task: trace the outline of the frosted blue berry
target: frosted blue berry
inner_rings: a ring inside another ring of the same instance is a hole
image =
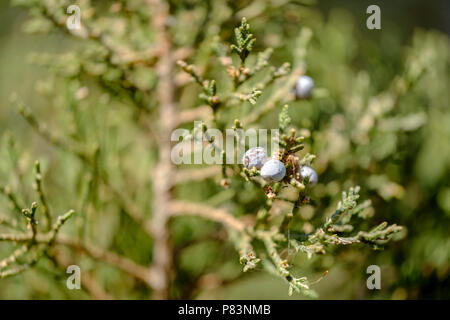
[[[304,98],[309,98],[314,87],[314,82],[312,78],[308,76],[304,75],[302,75],[297,79],[295,87],[295,94],[297,98],[306,99]]]
[[[248,169],[249,170],[253,168],[255,166],[257,170],[261,169],[264,164],[267,160],[267,156],[265,151],[264,148],[260,147],[256,147],[250,149],[244,154],[242,162],[243,162],[244,167]]]
[[[267,161],[261,169],[261,175],[266,181],[271,182],[276,182],[281,181],[284,177],[286,173],[286,170],[284,165],[281,161],[274,159],[270,159],[272,160]]]
[[[303,180],[306,178],[310,179],[309,180],[309,185],[313,186],[317,184],[318,180],[318,175],[314,169],[308,166],[302,166],[299,171],[301,180]]]

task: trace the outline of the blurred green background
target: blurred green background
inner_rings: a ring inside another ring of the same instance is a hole
[[[324,219],[315,212],[330,212],[342,190],[356,184],[361,186],[363,198],[371,198],[375,209],[375,222],[389,221],[406,227],[406,235],[401,241],[389,243],[385,251],[373,251],[367,247],[339,248],[328,255],[307,260],[305,256],[297,255],[290,257],[299,273],[318,278],[324,270],[329,270],[328,276],[314,287],[324,299],[450,299],[450,111],[449,106],[450,42],[450,6],[448,1],[331,1],[313,3],[309,1],[217,1],[224,7],[220,37],[231,42],[233,29],[241,17],[262,3],[274,6],[248,19],[257,38],[257,51],[269,46],[274,48],[273,63],[278,65],[285,61],[295,62],[296,40],[302,27],[308,27],[314,32],[306,54],[307,72],[315,81],[318,94],[310,101],[290,102],[290,111],[295,125],[309,135],[308,150],[317,155],[316,167],[321,181],[312,195],[321,201],[320,207],[305,210],[303,229]],[[29,63],[31,52],[70,53],[84,45],[60,32],[33,36],[24,32],[24,28],[33,29],[26,10],[10,6],[5,0],[0,5],[0,184],[9,184],[28,204],[33,198],[31,166],[36,159],[41,160],[46,173],[45,182],[53,212],[82,207],[87,176],[76,159],[51,147],[32,131],[9,101],[11,93],[16,92],[48,126],[70,135],[72,123],[66,113],[74,115],[80,133],[79,141],[91,145],[98,142],[106,151],[100,159],[113,180],[131,193],[133,198],[144,210],[151,207],[148,166],[155,162],[155,151],[135,123],[136,112],[114,95],[106,95],[98,85],[85,78],[65,80],[49,75],[49,70]],[[172,236],[175,247],[177,273],[172,290],[173,298],[287,299],[287,289],[283,281],[259,271],[242,274],[233,246],[227,243],[216,224],[198,219],[182,217],[172,223]],[[112,198],[100,190],[89,201],[87,213],[64,227],[67,233],[89,238],[102,246],[144,264],[149,263],[152,241],[113,202]],[[66,290],[64,270],[55,269],[49,261],[42,261],[36,268],[16,277],[0,281],[0,298],[70,299],[91,297],[86,292]],[[238,191],[223,191],[213,179],[177,186],[177,197],[223,205],[230,201],[237,212],[247,212],[258,205],[250,188],[237,180],[232,186]],[[148,298],[148,289],[111,267],[77,256],[76,261],[86,269],[117,299]],[[181,31],[189,21],[200,20],[210,6],[207,1],[174,1],[180,13],[174,17]],[[212,78],[225,77],[218,71],[218,64],[209,62],[210,54],[197,45],[187,29],[174,34],[176,42],[203,52],[195,57],[194,62],[208,67],[205,72]],[[370,291],[366,287],[366,267],[372,264],[380,265],[382,272],[382,289]],[[367,16],[365,10],[370,3],[381,6],[382,30],[368,30],[365,26]],[[77,112],[61,97],[82,86],[89,86],[89,98],[76,104]],[[193,86],[188,86],[179,96],[180,105],[187,109],[199,105]],[[261,126],[273,128],[278,110],[262,119]],[[154,82],[154,74],[136,74],[146,84]],[[0,248],[1,258],[12,250],[3,244]],[[7,214],[7,202],[1,199],[1,213]],[[67,57],[66,68],[70,69],[73,57]],[[113,1],[104,1],[101,5],[110,5]]]

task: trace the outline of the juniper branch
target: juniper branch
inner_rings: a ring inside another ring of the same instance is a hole
[[[235,28],[236,45],[231,45],[232,52],[236,52],[239,56],[241,60],[241,66],[244,66],[246,59],[252,50],[254,46],[256,40],[250,32],[250,26],[247,22],[245,16],[241,21],[241,25],[237,28]]]
[[[22,216],[22,207],[19,203],[16,196],[14,194],[9,186],[6,186],[4,187],[0,185],[0,193],[4,194],[8,199],[10,204],[11,208],[21,216]]]
[[[337,210],[335,212],[327,221],[323,226],[323,230],[327,230],[330,226],[336,223],[341,217],[341,216],[349,210],[354,208],[356,205],[356,201],[359,197],[358,193],[360,188],[358,187],[354,187],[356,188],[350,188],[349,192],[348,193],[344,191],[342,194],[342,199],[338,204]]]
[[[41,204],[42,211],[44,215],[46,224],[45,227],[47,231],[50,227],[51,221],[51,216],[47,202],[47,200],[44,194],[42,186],[42,176],[40,166],[40,162],[36,160],[35,165],[35,189],[39,197]]]
[[[240,257],[239,261],[243,266],[243,273],[254,269],[258,266],[256,265],[262,260],[257,257],[254,249],[251,242],[253,240],[251,236],[244,232],[238,232],[234,231],[230,233],[230,237],[233,241],[237,250],[238,250]]]
[[[248,115],[243,118],[242,121],[245,124],[250,124],[255,122],[259,120],[264,116],[271,111],[284,99],[289,96],[291,90],[295,82],[300,75],[304,73],[302,68],[296,68],[291,74],[284,84],[279,88],[276,91],[263,105],[253,111]]]
[[[56,222],[53,225],[50,232],[50,238],[48,242],[49,245],[53,244],[54,241],[59,230],[66,221],[72,217],[75,213],[75,211],[74,210],[70,210],[65,214],[61,216],[58,217]]]
[[[27,270],[37,263],[38,259],[36,258],[25,264],[19,265],[12,268],[4,271],[0,271],[0,279],[3,279],[18,275],[19,274]]]
[[[0,225],[6,226],[6,227],[14,229],[18,229],[18,224],[16,220],[11,219],[7,217],[0,217]]]
[[[194,66],[186,63],[186,62],[180,60],[176,62],[185,72],[192,76],[192,77],[201,87],[203,92],[198,96],[202,99],[212,108],[213,112],[215,112],[221,103],[219,97],[215,94],[217,93],[216,80],[205,80],[199,75]]]
[[[54,225],[51,231],[46,234],[39,233],[37,227],[37,221],[35,217],[37,208],[37,203],[34,201],[30,208],[24,209],[23,208],[22,213],[27,220],[27,228],[31,231],[30,233],[12,234],[0,234],[0,241],[8,241],[16,243],[21,243],[22,247],[16,250],[9,256],[0,261],[0,279],[16,275],[25,271],[37,263],[42,256],[54,242],[56,235],[63,224],[73,215],[74,211],[70,211],[65,215],[58,217],[58,221]],[[18,259],[24,257],[28,253],[33,257],[30,261],[22,263],[18,263]],[[16,264],[7,270],[3,270],[12,264]]]
[[[289,266],[287,260],[281,258],[277,250],[277,246],[274,241],[273,236],[275,235],[268,232],[263,232],[261,231],[257,233],[258,238],[262,240],[269,255],[275,267],[276,274],[282,277],[289,285],[289,295],[291,295],[295,292],[302,293],[309,296],[316,296],[316,294],[309,286],[309,282],[306,277],[298,278],[292,275],[290,271],[288,270]]]
[[[103,171],[97,170],[96,163],[96,157],[99,151],[98,147],[95,148],[92,156],[84,151],[83,149],[65,141],[57,137],[53,134],[35,118],[29,109],[27,109],[23,103],[15,98],[12,99],[18,103],[20,112],[35,131],[51,144],[60,149],[76,156],[77,157],[92,170],[98,174],[98,176],[107,189],[119,200],[121,205],[125,210],[138,224],[142,223],[144,215],[140,210],[123,192],[117,190],[117,188],[113,186],[108,177]],[[9,196],[14,205],[14,207],[19,208],[16,200],[5,188],[5,193]]]
[[[15,263],[17,260],[28,252],[29,247],[25,245],[24,245],[19,248],[15,250],[14,251],[11,255],[5,258],[0,261],[0,270],[4,269],[10,265],[11,264]]]
[[[115,57],[122,57],[126,58],[132,56],[136,57],[132,61],[140,62],[145,62],[150,60],[154,60],[159,55],[159,51],[150,49],[143,53],[132,52],[128,48],[121,53],[119,49],[112,46],[103,34],[91,30],[90,26],[84,23],[81,31],[73,32],[66,27],[65,20],[58,19],[51,7],[44,3],[39,9],[42,15],[52,23],[54,27],[69,35],[92,41],[96,43],[106,50],[107,54],[105,60],[109,67],[119,68],[126,74],[124,81],[122,81],[121,89],[126,91],[130,98],[139,109],[148,113],[149,109],[144,105],[135,99],[135,92],[141,90],[136,86],[135,86],[129,74],[129,70],[124,65],[124,63],[115,62]],[[107,83],[98,78],[102,85],[108,87]]]
[[[30,109],[26,107],[24,103],[14,94],[11,101],[16,104],[19,112],[32,128],[45,140],[51,144],[63,150],[73,154],[80,158],[84,162],[90,162],[91,158],[82,148],[78,146],[73,142],[65,141],[61,138],[53,134],[45,125],[41,124],[38,120],[32,113]]]
[[[31,209],[24,209],[22,210],[22,214],[24,215],[27,220],[27,227],[31,232],[31,236],[30,245],[34,244],[37,233],[37,226],[38,222],[35,218],[35,214],[37,209],[37,203],[33,202],[30,208]]]

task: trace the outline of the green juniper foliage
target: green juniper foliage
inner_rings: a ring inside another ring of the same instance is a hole
[[[0,297],[30,279],[31,286],[8,296],[35,297],[36,284],[45,282],[49,298],[174,298],[223,297],[228,286],[253,277],[259,281],[250,285],[254,297],[258,297],[257,286],[267,282],[272,288],[283,282],[282,296],[316,297],[329,282],[331,288],[344,268],[352,289],[365,284],[365,269],[374,261],[389,261],[392,265],[408,252],[415,258],[432,247],[443,256],[438,259],[427,258],[428,265],[440,278],[448,274],[448,242],[437,232],[431,241],[418,244],[419,238],[386,245],[391,240],[400,240],[420,228],[407,217],[425,209],[427,199],[438,193],[439,205],[448,211],[448,187],[442,184],[450,157],[445,147],[416,142],[433,140],[437,133],[429,128],[438,127],[447,135],[448,113],[439,97],[449,98],[444,86],[448,81],[448,38],[434,32],[417,32],[401,60],[392,62],[400,72],[392,74],[388,65],[375,72],[369,61],[381,55],[376,51],[362,57],[358,68],[352,66],[359,48],[348,16],[338,11],[325,20],[307,2],[233,1],[76,1],[81,11],[81,29],[71,31],[66,27],[68,0],[13,1],[15,5],[27,9],[29,16],[23,27],[26,33],[66,42],[66,47],[42,49],[28,54],[28,61],[46,72],[34,86],[43,99],[28,98],[20,89],[4,107],[17,115],[18,129],[8,125],[1,142],[0,279]],[[238,131],[253,128],[279,129],[279,153],[267,155],[281,162],[287,171],[279,182],[265,181],[259,169],[226,163],[227,152],[207,129],[234,130],[235,149],[249,147]],[[223,160],[221,165],[175,165],[171,160],[170,134],[178,127],[191,132],[182,139],[188,143],[205,136],[204,150]],[[408,257],[398,279],[388,294],[398,297],[421,270]],[[299,76],[308,74],[316,85],[308,99],[297,99],[293,89]],[[81,266],[82,290],[67,291],[65,269],[70,265]],[[434,192],[423,191],[404,173],[416,165],[416,176]],[[438,151],[446,154],[436,168],[421,168]],[[305,165],[318,172],[318,182],[299,174]],[[427,87],[428,82],[438,83],[432,90]],[[196,120],[203,121],[197,128],[191,124]],[[413,150],[418,161],[411,165]]]

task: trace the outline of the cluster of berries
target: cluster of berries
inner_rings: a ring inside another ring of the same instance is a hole
[[[283,163],[277,159],[268,159],[264,148],[258,147],[249,149],[244,155],[243,160],[244,167],[250,171],[253,167],[260,171],[262,178],[269,182],[279,182],[286,176],[286,169]],[[303,74],[297,80],[294,89],[295,96],[300,99],[306,99],[310,97],[314,86],[314,82],[312,78]],[[314,186],[318,181],[318,175],[314,169],[306,165],[299,168],[299,174],[302,181],[307,178],[309,185]]]
[[[243,163],[245,168],[249,170],[255,168],[260,171],[261,177],[268,182],[279,182],[285,177],[286,173],[286,169],[284,163],[277,159],[268,159],[267,155],[263,147],[256,147],[250,149],[244,154],[243,159]],[[318,176],[315,170],[307,165],[299,167],[299,174],[302,181],[307,178],[309,185],[314,186],[318,181]]]

